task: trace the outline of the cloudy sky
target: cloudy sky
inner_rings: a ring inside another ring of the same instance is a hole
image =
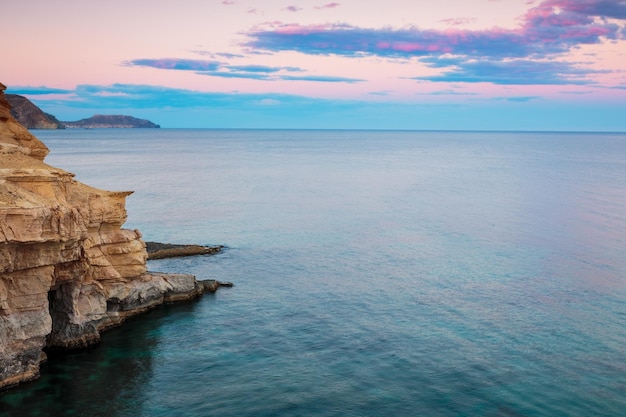
[[[75,120],[97,114],[126,114],[149,119],[163,127],[268,128],[324,128],[626,131],[626,0],[180,0],[168,2],[141,0],[19,0],[2,5],[0,81],[9,87],[7,92],[25,95],[46,111],[63,120]]]

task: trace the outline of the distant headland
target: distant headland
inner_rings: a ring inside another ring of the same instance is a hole
[[[140,119],[126,115],[95,115],[89,118],[76,121],[60,121],[53,115],[46,113],[25,97],[13,94],[6,94],[5,97],[11,105],[11,112],[14,118],[20,123],[28,129],[37,129],[94,128],[160,128],[160,126],[148,120]]]
[[[62,122],[66,128],[160,128],[160,126],[148,120],[135,118],[135,117],[124,115],[94,115],[93,117],[71,122]]]

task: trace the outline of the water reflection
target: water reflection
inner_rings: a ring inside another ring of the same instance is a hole
[[[48,363],[42,366],[40,379],[0,394],[0,415],[4,417],[33,416],[122,416],[139,415],[145,400],[143,393],[144,387],[150,381],[155,363],[158,359],[160,339],[160,329],[166,321],[180,314],[189,314],[197,305],[198,301],[176,305],[166,305],[144,315],[129,320],[124,326],[110,330],[104,334],[102,343],[89,349],[61,354],[51,354]]]

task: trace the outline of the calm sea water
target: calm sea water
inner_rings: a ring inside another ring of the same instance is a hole
[[[128,199],[128,227],[141,229],[146,240],[176,243],[222,244],[228,246],[221,255],[151,261],[150,270],[194,273],[199,278],[233,281],[235,286],[191,303],[162,307],[105,334],[99,347],[52,358],[43,369],[41,379],[0,395],[1,416],[431,416],[626,416],[626,134],[217,130],[160,130],[76,130],[35,132],[52,150],[46,162],[74,172],[79,181],[110,190],[136,190]]]

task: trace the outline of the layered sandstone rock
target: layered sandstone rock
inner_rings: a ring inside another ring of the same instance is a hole
[[[146,268],[147,253],[139,231],[120,228],[126,220],[125,199],[131,192],[111,192],[90,187],[75,180],[73,174],[48,165],[43,161],[49,150],[13,118],[3,92],[5,87],[0,83],[0,388],[37,377],[44,347],[81,347],[97,342],[103,329],[118,324],[130,315],[142,312],[165,301],[187,299],[196,296],[213,287],[196,281],[193,275],[147,273]]]

